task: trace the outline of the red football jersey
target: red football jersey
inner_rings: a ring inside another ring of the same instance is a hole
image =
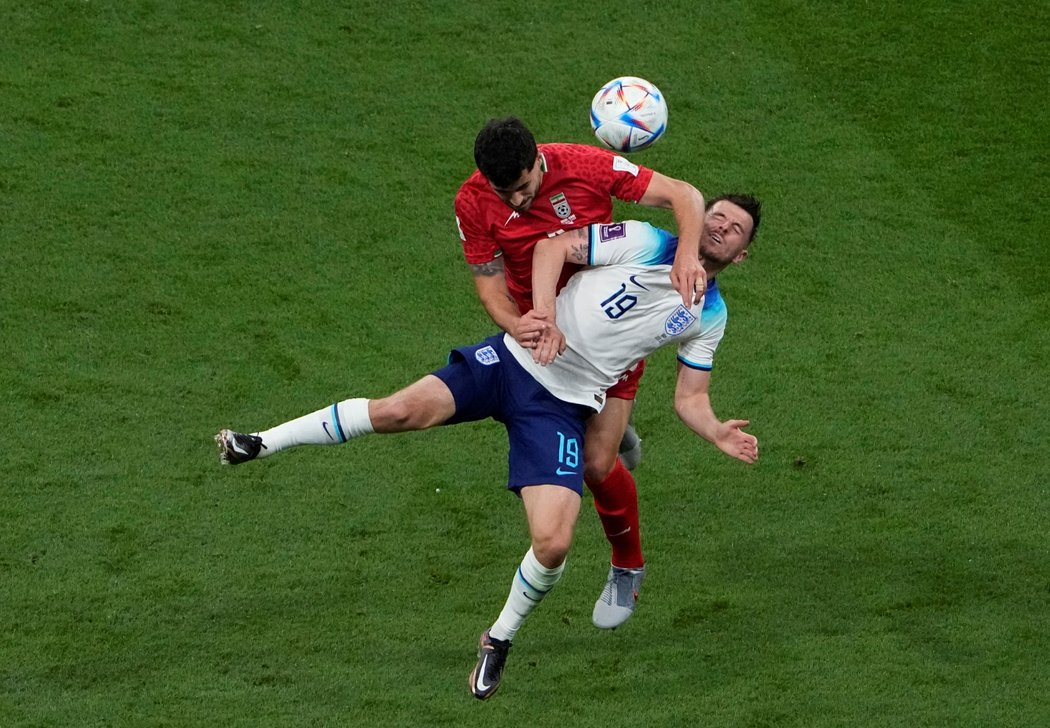
[[[532,252],[536,242],[559,232],[592,224],[611,222],[613,197],[636,203],[648,188],[653,172],[609,151],[597,147],[575,144],[542,144],[538,146],[545,169],[541,184],[529,209],[524,213],[517,213],[498,197],[480,171],[475,171],[460,188],[455,199],[455,215],[467,262],[473,264],[489,263],[502,253],[508,288],[523,314],[532,308]],[[563,272],[561,284],[578,268]]]

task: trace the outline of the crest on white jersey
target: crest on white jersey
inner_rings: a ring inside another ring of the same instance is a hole
[[[664,329],[669,336],[675,336],[684,332],[698,318],[682,305],[680,303],[675,310],[668,317],[665,322]]]
[[[477,361],[484,365],[489,366],[497,363],[500,361],[498,355],[492,346],[486,346],[479,349],[474,353]]]

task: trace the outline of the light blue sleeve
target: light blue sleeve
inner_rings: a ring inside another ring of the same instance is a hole
[[[655,227],[648,223],[634,220],[608,224],[598,224],[589,226],[589,255],[588,264],[593,266],[627,264],[653,266],[672,264],[676,253],[678,238],[669,231]]]

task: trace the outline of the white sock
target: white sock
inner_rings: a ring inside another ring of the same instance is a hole
[[[264,447],[259,454],[260,458],[267,457],[287,448],[303,445],[332,445],[345,443],[349,439],[374,432],[368,413],[368,399],[357,398],[343,401],[256,434],[262,438]]]
[[[512,640],[528,615],[554,586],[561,577],[565,564],[564,562],[556,568],[548,569],[539,563],[530,547],[515,575],[507,601],[498,618],[489,631],[490,636],[503,640]]]

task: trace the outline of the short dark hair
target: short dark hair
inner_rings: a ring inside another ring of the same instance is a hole
[[[757,198],[752,195],[739,193],[731,193],[721,195],[707,201],[705,209],[709,211],[716,202],[723,200],[730,202],[746,211],[752,219],[753,225],[751,233],[748,242],[752,242],[757,233],[761,219],[761,203]]]
[[[538,151],[534,137],[521,120],[513,116],[490,119],[476,137],[474,148],[475,161],[479,170],[496,187],[507,187],[519,179],[524,172],[530,170],[535,163]]]

